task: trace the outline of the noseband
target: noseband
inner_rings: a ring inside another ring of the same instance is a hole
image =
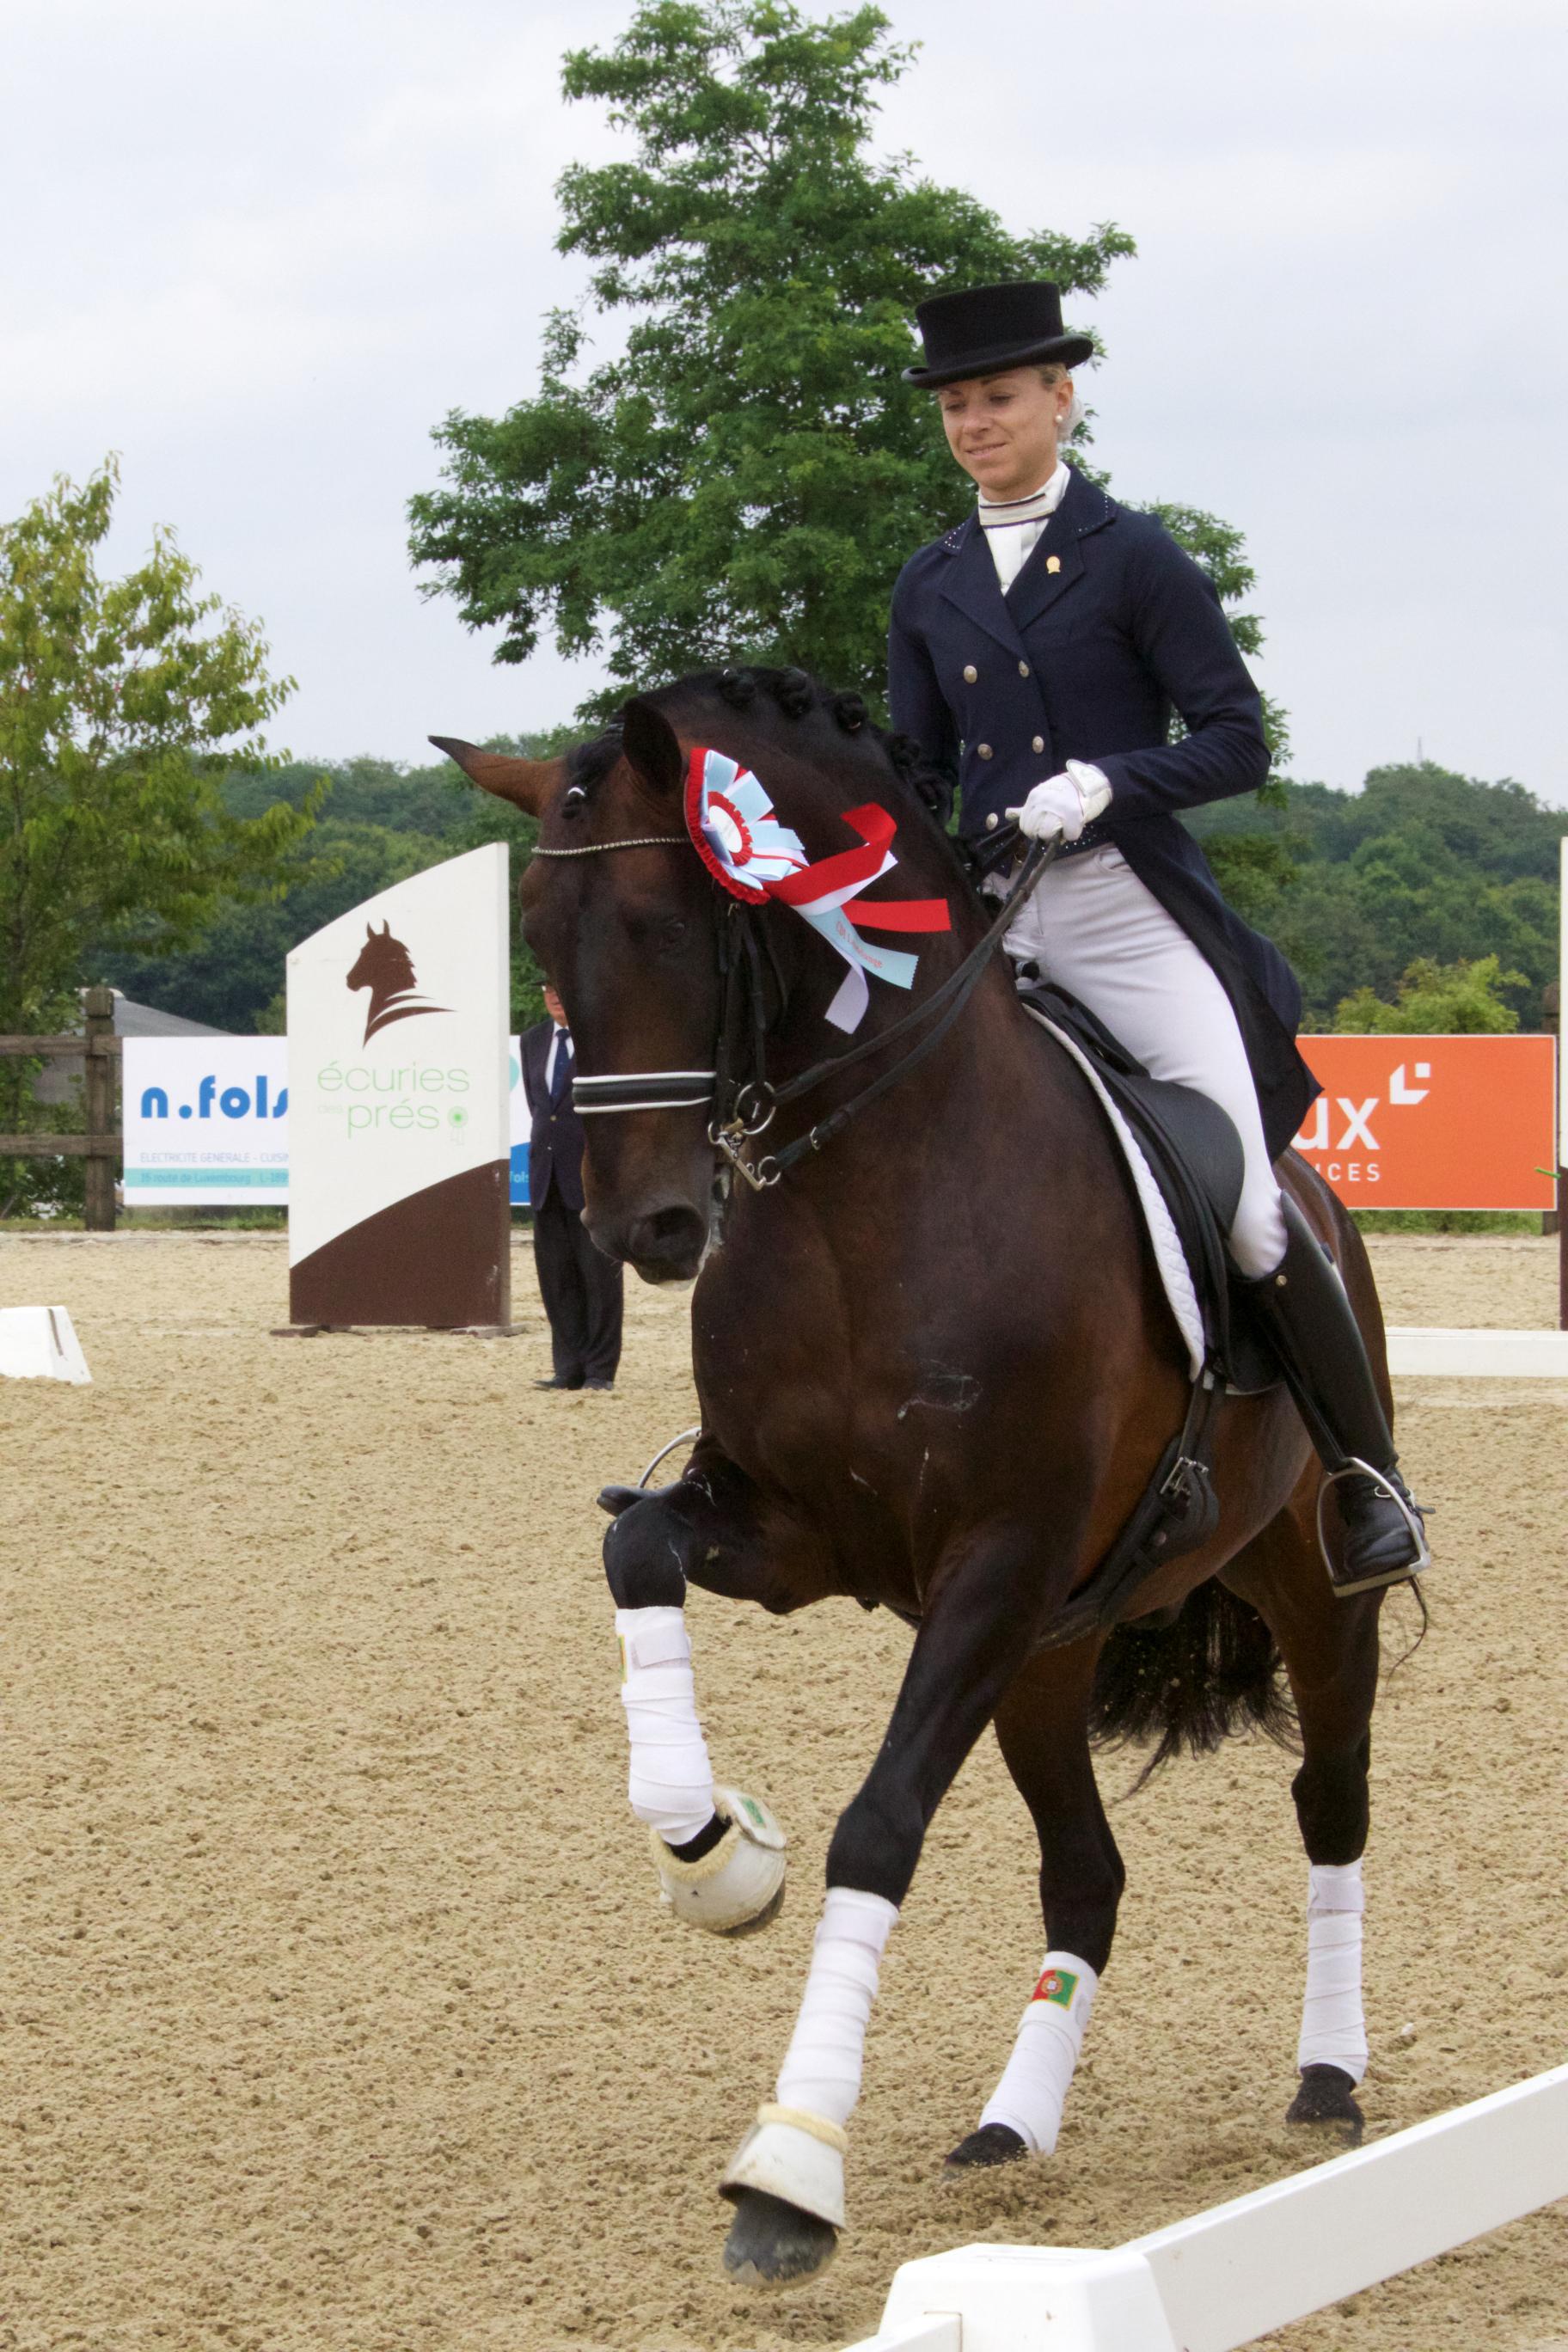
[[[772,1188],[809,1151],[819,1152],[879,1095],[911,1073],[952,1029],[1023,900],[1062,846],[1059,840],[1033,843],[1012,891],[991,926],[946,982],[889,1029],[838,1055],[826,1058],[776,1088],[766,1076],[766,987],[754,908],[728,894],[717,938],[721,1000],[713,1069],[574,1076],[574,1104],[584,1115],[664,1108],[710,1108],[709,1139],[755,1192]],[[885,1048],[941,1013],[941,1020],[891,1066],[806,1132],[755,1164],[745,1156],[745,1145],[766,1130],[778,1112],[852,1065]],[[624,838],[571,848],[534,848],[535,857],[580,857],[642,846],[695,846],[685,835]],[[749,1070],[742,1076],[732,1068],[732,1043],[750,1028]],[[783,1009],[788,994],[770,949],[768,952]]]

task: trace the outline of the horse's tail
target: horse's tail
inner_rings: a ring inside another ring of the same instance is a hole
[[[1090,1701],[1089,1734],[1097,1748],[1159,1739],[1133,1786],[1140,1789],[1157,1769],[1175,1756],[1211,1754],[1231,1734],[1256,1728],[1283,1747],[1294,1743],[1296,1713],[1284,1683],[1279,1652],[1265,1622],[1254,1609],[1214,1578],[1194,1589],[1172,1623],[1153,1629],[1129,1623],[1112,1630],[1100,1654]]]

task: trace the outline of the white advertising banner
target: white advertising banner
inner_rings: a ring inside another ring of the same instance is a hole
[[[124,1040],[122,1077],[124,1195],[126,1207],[176,1205],[284,1206],[289,1199],[288,1045],[283,1036],[216,1036],[130,1037]]]
[[[416,875],[352,910],[296,948],[288,958],[288,1059],[292,1131],[289,1192],[291,1312],[295,1322],[460,1324],[505,1321],[510,1309],[508,916],[508,850],[492,844]]]

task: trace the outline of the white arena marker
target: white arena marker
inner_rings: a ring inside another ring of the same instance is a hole
[[[1568,2066],[1563,2066],[1107,2252],[979,2245],[903,2265],[895,2276],[879,2336],[853,2348],[859,2352],[1236,2352],[1242,2346],[1568,2195]]]
[[[1568,1332],[1545,1328],[1519,1330],[1426,1327],[1390,1327],[1386,1332],[1389,1370],[1395,1376],[1533,1378],[1568,1379]]]
[[[1102,2253],[1067,2249],[978,2245],[902,2265],[895,2276],[879,2333],[850,2352],[1177,2352],[1149,2263],[1126,2248]]]
[[[851,2347],[851,2352],[963,2352],[963,2319],[957,2313],[931,2313],[889,2335],[882,2334],[860,2347]]]
[[[51,1378],[79,1384],[89,1383],[91,1378],[68,1310],[59,1306],[0,1309],[0,1378]]]

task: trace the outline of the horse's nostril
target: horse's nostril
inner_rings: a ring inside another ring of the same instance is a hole
[[[660,1211],[645,1222],[643,1231],[656,1245],[674,1242],[684,1244],[689,1242],[694,1230],[700,1231],[700,1221],[690,1208],[678,1206]]]
[[[673,1276],[689,1275],[700,1255],[707,1236],[706,1222],[695,1208],[687,1204],[671,1204],[638,1218],[626,1234],[625,1255],[641,1269],[668,1268]]]

